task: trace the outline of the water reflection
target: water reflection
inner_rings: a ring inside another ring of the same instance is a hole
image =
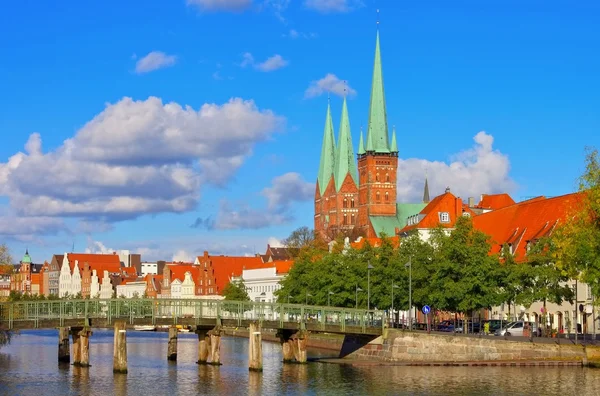
[[[322,363],[296,364],[283,364],[280,344],[263,342],[263,373],[248,371],[248,340],[239,338],[224,338],[222,344],[222,366],[197,365],[197,339],[195,335],[181,335],[179,339],[178,361],[172,364],[166,359],[167,337],[162,333],[128,333],[128,354],[129,372],[126,376],[112,374],[112,331],[95,331],[91,339],[90,352],[92,367],[84,368],[57,364],[57,332],[53,331],[24,332],[0,352],[0,394],[45,396],[64,395],[100,396],[111,395],[215,395],[304,395],[308,394],[329,395],[451,395],[530,395],[594,395],[600,387],[600,370],[567,367],[561,368],[507,367],[413,367],[391,366],[343,366]],[[317,354],[311,350],[308,355],[313,357]]]

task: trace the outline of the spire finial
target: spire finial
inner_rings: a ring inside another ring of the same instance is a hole
[[[380,12],[378,8],[377,11],[377,22],[376,20],[377,30],[379,27],[379,22],[380,24],[379,18],[379,14]]]
[[[344,80],[344,98],[346,98],[347,92],[347,80]]]

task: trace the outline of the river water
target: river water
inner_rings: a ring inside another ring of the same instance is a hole
[[[280,344],[263,342],[263,373],[257,373],[248,371],[248,339],[223,337],[221,347],[221,359],[223,366],[197,366],[197,337],[193,334],[180,334],[177,363],[166,361],[167,333],[128,332],[128,375],[116,375],[112,373],[112,331],[95,330],[90,343],[90,369],[57,364],[58,333],[53,330],[23,332],[0,350],[0,395],[48,396],[61,395],[101,396],[116,395],[328,395],[595,395],[600,394],[600,370],[572,367],[552,368],[490,367],[414,367],[392,366],[351,366],[312,362],[306,365],[282,364]],[[309,357],[332,356],[330,351],[309,350]]]

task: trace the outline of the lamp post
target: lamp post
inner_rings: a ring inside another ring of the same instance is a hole
[[[287,297],[287,302],[289,305],[290,301],[291,296],[289,294]]]
[[[392,287],[391,300],[392,298],[391,305],[392,323],[395,324],[394,305],[394,288],[401,288],[397,285],[395,285],[393,279],[392,282]]]
[[[412,256],[411,258],[410,256],[409,261],[405,266],[409,269],[409,321],[408,326],[409,330],[412,330]]]
[[[357,284],[356,289],[355,295],[356,307],[357,310],[358,306],[358,293],[359,291],[363,291],[363,289],[359,287],[358,286]]]
[[[310,293],[306,292],[305,301],[305,305],[308,305],[308,299],[309,295],[311,297],[313,297]]]
[[[333,291],[328,291],[328,301],[327,305],[330,306],[330,296],[336,293],[332,292]]]
[[[374,268],[370,263],[370,261],[369,260],[367,268],[368,272],[368,310],[370,310],[370,270]]]

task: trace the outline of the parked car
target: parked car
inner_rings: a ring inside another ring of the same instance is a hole
[[[533,336],[537,336],[538,334],[537,324],[533,322],[518,321],[514,321],[509,323],[501,329],[497,329],[494,333],[494,335],[499,336],[523,336],[524,334],[525,325],[528,324],[530,331],[532,331]]]

